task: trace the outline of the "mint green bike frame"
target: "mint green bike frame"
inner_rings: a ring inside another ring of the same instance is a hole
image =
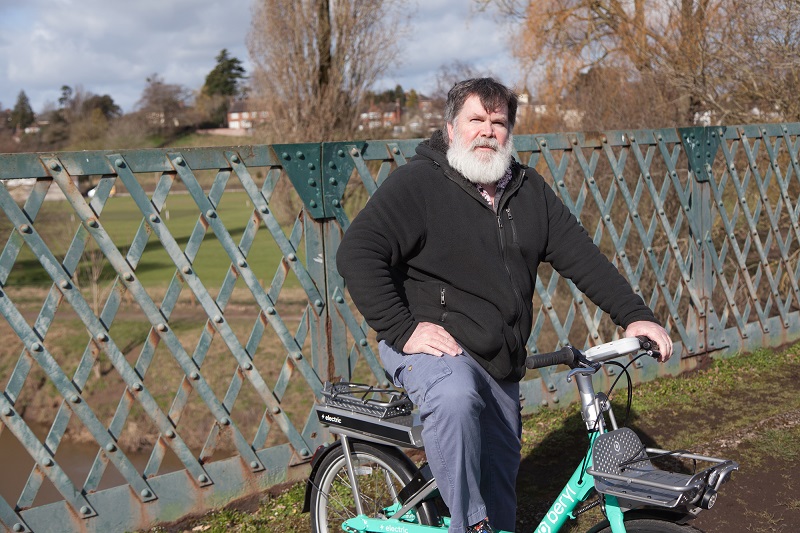
[[[591,446],[586,457],[581,462],[534,531],[534,533],[557,533],[567,520],[575,518],[574,512],[578,505],[586,499],[594,486],[593,477],[585,472],[591,465]],[[361,515],[347,520],[343,525],[343,530],[354,533],[426,533],[447,531],[449,524],[449,519],[445,518],[442,526],[427,526],[395,519],[372,518]],[[612,496],[600,496],[605,498],[605,513],[613,533],[626,533],[623,521],[623,512],[619,506],[616,498]],[[599,433],[595,431],[589,434],[592,447]]]

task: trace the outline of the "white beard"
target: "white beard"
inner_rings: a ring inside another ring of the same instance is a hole
[[[447,152],[447,157],[449,164],[471,182],[482,185],[495,183],[503,177],[511,162],[512,157],[513,137],[510,133],[505,143],[502,147],[495,138],[477,138],[468,145],[463,144],[456,125],[453,132],[454,134]],[[485,146],[492,147],[495,151],[489,154],[476,152],[475,147]]]

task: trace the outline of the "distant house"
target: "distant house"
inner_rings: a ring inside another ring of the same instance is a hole
[[[227,114],[227,118],[228,128],[234,130],[251,130],[255,125],[265,123],[269,114],[265,111],[255,109],[251,102],[246,101],[235,101],[230,107]]]
[[[403,113],[398,101],[393,103],[377,104],[371,103],[367,110],[360,113],[359,118],[359,124],[358,128],[360,131],[382,129],[394,129],[402,124]]]

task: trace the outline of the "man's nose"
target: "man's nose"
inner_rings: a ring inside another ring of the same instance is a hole
[[[481,124],[480,133],[482,136],[489,137],[494,137],[494,130],[491,121],[483,121]]]

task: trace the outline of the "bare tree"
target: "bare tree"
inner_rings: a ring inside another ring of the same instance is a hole
[[[266,133],[269,141],[317,141],[342,139],[352,136],[357,126],[357,110],[366,92],[387,69],[398,62],[401,50],[397,44],[407,28],[408,17],[405,4],[400,0],[259,0],[255,6],[252,25],[248,38],[248,47],[254,66],[251,80],[252,98],[267,115]]]
[[[665,0],[474,0],[479,9],[492,8],[518,28],[514,51],[526,72],[535,73],[537,96],[547,103],[561,102],[581,85],[586,89],[586,73],[600,68],[606,74],[613,72],[615,79],[608,79],[596,87],[615,94],[623,84],[658,92],[655,104],[663,106],[661,116],[668,117],[668,109],[674,110],[673,123],[694,123],[702,113],[713,113],[717,121],[728,120],[747,121],[753,119],[752,108],[778,108],[774,115],[782,120],[796,120],[797,97],[791,99],[791,88],[797,85],[800,37],[798,0]],[[654,105],[651,98],[639,98],[639,105]],[[629,104],[617,110],[623,115],[635,107]],[[621,91],[637,97],[637,91]]]

